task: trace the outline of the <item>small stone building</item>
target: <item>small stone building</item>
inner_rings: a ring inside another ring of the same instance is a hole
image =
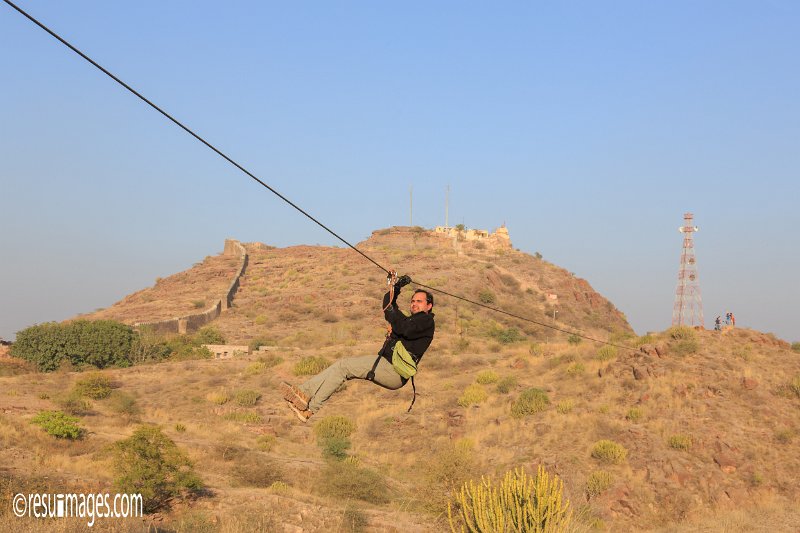
[[[245,345],[207,345],[202,345],[214,354],[215,359],[230,359],[237,355],[247,355],[249,352],[249,347]]]

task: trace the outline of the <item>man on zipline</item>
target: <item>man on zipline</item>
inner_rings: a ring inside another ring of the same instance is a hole
[[[399,310],[396,301],[402,287],[412,281],[407,275],[395,280],[392,274],[390,289],[383,297],[384,316],[389,325],[389,332],[377,358],[369,355],[340,359],[322,372],[306,381],[298,387],[285,382],[281,384],[283,395],[290,408],[300,420],[306,421],[319,410],[322,405],[347,379],[365,379],[391,390],[399,389],[407,383],[409,374],[412,379],[420,360],[432,341],[435,329],[432,294],[422,289],[416,289],[412,296],[409,317]]]

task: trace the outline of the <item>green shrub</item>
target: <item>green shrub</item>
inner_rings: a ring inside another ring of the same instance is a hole
[[[800,342],[793,342],[791,346],[791,349],[796,352],[800,352]]]
[[[339,531],[347,533],[359,533],[365,531],[369,523],[367,515],[362,511],[352,505],[348,505],[343,512],[342,516],[341,525]]]
[[[639,407],[633,407],[628,410],[626,415],[626,419],[632,422],[638,422],[643,416],[643,409]]]
[[[688,450],[692,445],[693,441],[691,436],[682,434],[676,434],[669,437],[668,441],[669,447],[680,450]]]
[[[512,416],[519,418],[540,412],[544,410],[550,402],[546,392],[537,388],[529,388],[522,392],[518,399],[513,402],[511,409]]]
[[[495,383],[498,381],[499,377],[497,373],[491,370],[484,371],[480,371],[476,377],[476,382],[483,385]]]
[[[696,337],[696,333],[690,326],[674,326],[667,330],[667,334],[671,339],[678,340],[694,340]]]
[[[516,342],[520,342],[525,340],[525,336],[515,328],[511,327],[506,329],[495,325],[488,332],[488,336],[498,341],[503,344],[510,344]]]
[[[567,399],[560,402],[556,405],[556,411],[561,414],[566,414],[570,413],[574,408],[576,402],[572,399]]]
[[[175,427],[175,431],[179,433],[183,433],[186,432],[187,427],[184,424],[180,423],[176,423]]]
[[[193,341],[196,346],[206,344],[215,345],[226,344],[226,339],[222,334],[215,326],[204,326],[197,331],[193,336]]]
[[[296,376],[311,375],[315,375],[327,368],[331,363],[324,358],[316,356],[308,356],[302,358],[295,366],[293,371]]]
[[[600,440],[594,444],[591,452],[591,456],[605,463],[612,464],[618,464],[624,462],[627,456],[627,450],[621,445],[610,440]]]
[[[262,397],[260,393],[253,390],[243,389],[236,392],[235,396],[235,400],[237,404],[241,406],[246,407],[254,406],[258,401]]]
[[[256,440],[256,445],[258,449],[262,451],[269,452],[273,450],[277,442],[276,436],[270,435],[260,435]]]
[[[497,391],[502,394],[508,394],[517,384],[517,378],[514,376],[508,376],[500,379],[497,384]]]
[[[577,345],[581,343],[582,339],[579,335],[575,334],[570,334],[567,338],[567,342],[572,345]]]
[[[333,415],[335,416],[327,416],[319,420],[314,427],[314,432],[317,438],[318,443],[322,442],[327,439],[334,438],[349,438],[356,428],[355,424],[347,418],[343,416]]]
[[[574,376],[582,374],[585,372],[585,365],[580,362],[575,362],[571,364],[566,368],[566,373],[571,376]]]
[[[351,462],[345,461],[333,461],[328,463],[322,472],[318,485],[322,494],[339,499],[355,499],[378,505],[387,504],[390,500],[390,489],[384,477],[377,472],[359,466]]]
[[[11,348],[11,354],[36,364],[40,371],[48,372],[55,370],[64,362],[68,362],[76,367],[91,366],[102,368],[113,366],[127,367],[131,365],[130,354],[135,332],[131,327],[111,320],[90,321],[86,320],[79,320],[63,324],[53,322],[32,326],[17,333],[16,341]]]
[[[104,399],[111,395],[112,391],[112,385],[109,378],[99,373],[92,373],[78,380],[75,384],[73,389],[75,394],[93,399]]]
[[[587,479],[586,490],[587,496],[590,498],[597,496],[609,488],[613,482],[613,477],[611,473],[603,470],[596,470],[591,473]]]
[[[78,425],[79,419],[68,415],[61,411],[42,411],[35,416],[30,423],[40,426],[45,432],[54,437],[72,440],[80,439],[86,431]]]
[[[479,301],[484,304],[494,304],[496,300],[494,293],[487,289],[484,289],[479,292],[478,297]]]
[[[113,470],[115,478],[114,485],[122,493],[141,493],[144,510],[149,513],[164,507],[171,498],[178,496],[184,491],[196,491],[202,488],[202,483],[194,472],[192,463],[181,449],[156,426],[141,426],[136,429],[131,437],[117,442],[113,445],[112,454],[114,463]]]
[[[613,346],[608,345],[604,345],[598,350],[597,354],[597,358],[601,361],[605,361],[617,358],[617,348]]]
[[[488,394],[482,385],[477,384],[470,384],[464,391],[457,401],[458,405],[464,407],[468,407],[472,405],[478,404],[484,401],[488,398]]]
[[[345,460],[348,456],[347,451],[351,448],[351,443],[348,438],[335,436],[336,437],[328,437],[320,442],[320,446],[324,457],[325,457],[337,460]]]
[[[471,480],[463,485],[452,503],[448,503],[448,517],[452,531],[494,532],[499,531],[551,532],[572,530],[572,511],[568,500],[563,499],[563,482],[556,476],[551,477],[540,465],[535,478],[529,478],[522,468],[507,472],[503,480],[495,485],[492,479],[482,478],[479,484]],[[454,517],[453,506],[457,511]]]
[[[286,482],[282,481],[274,481],[270,487],[270,492],[277,494],[285,494],[290,492],[290,486]]]

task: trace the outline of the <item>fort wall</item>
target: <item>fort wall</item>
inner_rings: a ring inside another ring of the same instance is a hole
[[[134,324],[135,328],[147,327],[160,334],[166,334],[173,333],[184,334],[195,331],[219,316],[222,311],[230,308],[240,285],[240,278],[245,273],[249,258],[246,249],[239,241],[232,239],[226,239],[222,255],[239,255],[241,259],[237,272],[226,293],[209,308],[201,312],[165,320],[149,322],[142,322]]]

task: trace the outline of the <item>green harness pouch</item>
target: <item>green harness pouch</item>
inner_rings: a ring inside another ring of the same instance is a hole
[[[417,364],[412,355],[403,345],[402,342],[398,340],[394,345],[392,357],[392,364],[397,373],[403,378],[408,379],[414,376],[417,372]]]

